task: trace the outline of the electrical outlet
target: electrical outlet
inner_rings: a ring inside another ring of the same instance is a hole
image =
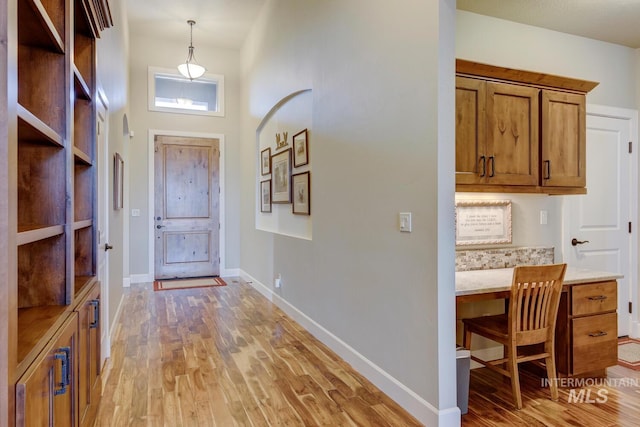
[[[277,288],[281,288],[282,282],[281,278],[281,274],[278,274],[275,278],[274,283],[274,287]]]

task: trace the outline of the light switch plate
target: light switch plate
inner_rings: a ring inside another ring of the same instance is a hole
[[[411,232],[412,230],[412,223],[411,212],[400,212],[399,215],[399,231],[404,232]]]
[[[540,224],[543,225],[547,225],[548,221],[548,211],[544,210],[541,210],[540,213]]]
[[[140,215],[140,209],[132,209],[131,212],[131,216],[134,217],[139,217]]]

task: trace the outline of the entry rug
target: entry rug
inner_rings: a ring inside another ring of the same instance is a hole
[[[206,287],[225,286],[227,285],[225,281],[219,277],[208,277],[206,278],[176,279],[166,280],[158,280],[154,281],[154,290],[157,291],[163,290],[182,289],[197,288]]]
[[[625,367],[630,368],[634,370],[640,370],[640,341],[635,339],[629,338],[623,338],[618,341],[618,364]]]

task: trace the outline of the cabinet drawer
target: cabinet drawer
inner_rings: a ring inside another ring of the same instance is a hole
[[[573,375],[606,368],[617,364],[617,313],[605,314],[585,317],[572,320],[572,334],[573,348],[572,363],[573,367],[572,371]]]
[[[610,281],[584,285],[574,285],[572,288],[572,315],[574,316],[613,311],[617,309],[617,281]]]

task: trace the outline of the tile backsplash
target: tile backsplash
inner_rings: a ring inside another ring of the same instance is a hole
[[[510,268],[519,265],[539,265],[550,264],[554,262],[554,247],[518,247],[516,248],[482,249],[464,250],[456,250],[456,271],[465,271],[485,269]]]

